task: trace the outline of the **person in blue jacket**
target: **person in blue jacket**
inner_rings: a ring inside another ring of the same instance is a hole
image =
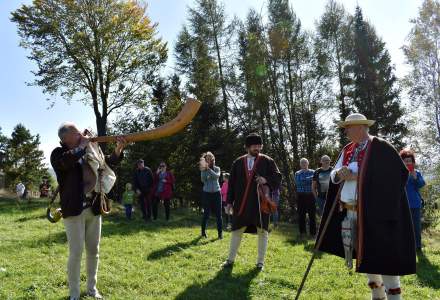
[[[419,189],[426,185],[422,175],[420,171],[415,169],[415,155],[413,151],[404,149],[399,153],[402,159],[407,167],[410,174],[406,186],[406,190],[412,217],[415,235],[416,247],[417,251],[421,251],[421,220],[422,198],[420,194]]]

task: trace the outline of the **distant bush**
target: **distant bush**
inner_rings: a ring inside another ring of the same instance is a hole
[[[436,180],[434,180],[427,182],[427,185],[420,190],[423,200],[424,198],[424,203],[422,211],[422,228],[424,229],[435,228],[440,222],[440,214],[439,210],[440,204],[440,181]]]

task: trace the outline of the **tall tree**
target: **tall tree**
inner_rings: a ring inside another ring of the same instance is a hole
[[[215,52],[210,51],[205,35],[199,33],[199,28],[204,26],[204,22],[197,22],[197,19],[190,19],[188,25],[191,30],[185,25],[179,34],[175,49],[176,62],[180,74],[186,78],[185,91],[201,100],[203,104],[190,126],[184,140],[178,143],[174,152],[175,156],[180,158],[179,162],[181,177],[190,182],[193,188],[186,193],[188,198],[198,203],[199,197],[197,188],[200,184],[198,170],[194,165],[199,159],[200,154],[205,151],[214,151],[218,165],[229,170],[235,152],[234,148],[236,136],[226,129],[224,124],[223,101],[218,97],[221,87]]]
[[[194,35],[206,41],[209,47],[208,52],[213,54],[216,60],[217,64],[218,79],[220,84],[223,106],[224,117],[226,125],[226,129],[230,129],[230,122],[227,89],[227,76],[226,71],[228,67],[226,61],[225,56],[230,53],[229,50],[230,44],[235,28],[235,22],[233,21],[228,23],[224,8],[224,6],[216,0],[196,0],[195,7],[188,10],[190,15],[189,19]]]
[[[239,78],[235,81],[236,90],[236,94],[242,96],[243,107],[234,113],[239,115],[244,112],[243,116],[244,120],[242,132],[261,131],[264,140],[268,147],[265,149],[270,150],[273,140],[268,138],[272,135],[266,135],[266,130],[273,132],[272,122],[268,118],[270,109],[267,58],[267,49],[264,29],[262,25],[261,17],[256,11],[251,9],[248,14],[247,19],[245,24],[241,24],[238,34],[238,41],[239,47],[238,60]]]
[[[409,93],[415,107],[423,106],[426,110],[426,115],[430,116],[428,122],[436,127],[437,143],[440,144],[440,2],[436,0],[425,0],[421,7],[417,18],[411,20],[413,26],[408,36],[408,44],[403,47],[404,52],[407,64],[411,67],[409,74],[405,77],[404,83],[409,89]]]
[[[31,50],[29,58],[37,63],[38,69],[34,74],[36,78],[34,84],[42,87],[44,92],[50,95],[61,94],[68,102],[75,98],[92,107],[95,115],[98,135],[106,135],[108,117],[113,111],[130,104],[143,105],[149,93],[149,87],[161,65],[166,61],[167,55],[166,43],[155,37],[156,27],[146,15],[146,7],[139,5],[137,1],[99,0],[100,1],[84,0],[73,1],[67,0],[34,0],[31,5],[23,5],[12,14],[12,21],[17,23],[19,33],[22,39],[21,46]]]
[[[6,186],[13,187],[21,180],[26,186],[31,188],[37,186],[41,181],[42,177],[48,175],[47,170],[43,162],[44,158],[43,151],[39,150],[40,140],[39,134],[34,136],[22,124],[18,124],[13,131],[10,139],[8,139],[6,150],[5,170],[6,178]]]
[[[361,8],[357,6],[354,18],[353,47],[351,57],[351,61],[350,70],[352,74],[351,94],[354,106],[358,111],[364,114],[369,118],[375,119],[376,123],[370,129],[371,133],[375,135],[381,135],[387,138],[394,144],[400,148],[403,144],[403,136],[407,133],[407,129],[401,118],[403,115],[403,110],[400,105],[399,95],[400,91],[397,85],[397,79],[395,75],[389,54],[385,47],[385,43],[377,36],[375,30],[371,25],[364,21]]]
[[[333,0],[328,0],[324,13],[319,20],[317,24],[316,42],[326,56],[329,66],[330,71],[338,88],[335,92],[337,101],[337,105],[339,113],[339,119],[342,120],[350,113],[351,107],[351,103],[348,102],[349,98],[347,95],[347,86],[350,79],[350,75],[346,68],[349,66],[350,60],[346,57],[352,47],[351,30],[352,18],[347,13],[342,5]],[[340,130],[339,135],[340,144],[345,145],[347,141],[346,135]]]

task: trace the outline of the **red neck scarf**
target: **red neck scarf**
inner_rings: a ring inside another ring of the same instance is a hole
[[[356,161],[360,167],[366,152],[367,146],[366,144],[368,144],[369,140],[366,141],[358,144],[359,143],[351,143],[346,146],[344,151],[343,162],[343,166],[348,166],[350,162]],[[356,153],[356,151],[358,151],[357,155],[358,156],[353,159],[353,157]],[[357,148],[362,147],[361,149],[357,149]]]

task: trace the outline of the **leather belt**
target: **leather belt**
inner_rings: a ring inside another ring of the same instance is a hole
[[[342,207],[348,210],[355,211],[357,211],[357,205],[355,204],[348,204],[344,202],[342,202]]]

